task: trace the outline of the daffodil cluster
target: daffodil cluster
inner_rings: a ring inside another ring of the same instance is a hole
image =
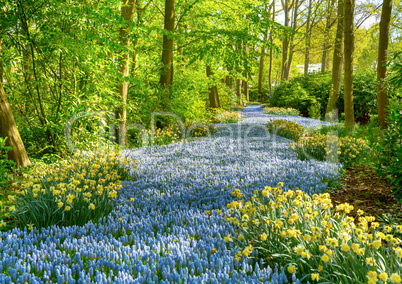
[[[281,136],[294,141],[298,141],[301,136],[303,132],[303,127],[299,124],[289,120],[281,119],[273,119],[268,123],[267,128],[269,132],[279,136]]]
[[[291,108],[273,107],[268,107],[264,108],[264,114],[282,115],[298,116],[299,115],[299,111],[295,109]]]
[[[302,279],[308,279],[312,281],[338,283],[400,283],[402,268],[402,242],[391,232],[402,233],[402,225],[386,226],[381,228],[373,216],[364,216],[364,212],[360,210],[356,213],[360,215],[357,220],[347,215],[355,208],[347,203],[333,207],[329,194],[314,194],[310,197],[299,189],[282,191],[283,183],[279,183],[277,187],[266,187],[260,191],[256,190],[254,195],[248,201],[241,199],[227,204],[230,215],[226,217],[227,221],[238,227],[241,233],[236,239],[241,247],[237,255],[238,259],[251,256],[260,258],[270,265],[277,263],[286,268],[290,275],[294,273]],[[232,195],[240,196],[237,190]]]
[[[45,227],[52,225],[82,225],[86,223],[90,220],[96,221],[100,218],[110,213],[112,209],[112,200],[116,198],[118,191],[122,188],[121,181],[127,178],[127,174],[124,168],[128,166],[135,167],[135,164],[129,160],[116,153],[84,153],[75,155],[68,165],[42,174],[41,176],[31,177],[28,182],[22,184],[22,191],[20,195],[10,197],[12,204],[9,208],[9,213],[14,220],[16,220],[18,225],[23,227],[29,224],[38,228]]]
[[[246,117],[240,112],[234,111],[230,111],[218,110],[216,112],[215,119],[217,123],[225,124],[228,123],[236,123],[243,120]]]
[[[291,146],[296,152],[298,156],[301,160],[314,159],[321,161],[328,161],[339,162],[347,166],[348,166],[362,159],[367,155],[369,148],[367,144],[363,139],[350,137],[338,137],[334,135],[329,135],[317,134],[311,137],[302,137],[297,143],[293,143]]]

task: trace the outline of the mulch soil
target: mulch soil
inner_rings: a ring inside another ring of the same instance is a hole
[[[390,186],[385,179],[378,176],[373,167],[360,165],[346,169],[346,176],[342,178],[341,189],[330,192],[331,199],[334,206],[344,203],[348,203],[354,206],[355,210],[350,214],[356,218],[356,211],[359,209],[363,210],[366,214],[374,216],[379,220],[383,219],[384,214],[389,214],[395,217],[398,223],[402,223],[402,204],[399,204],[394,196]]]

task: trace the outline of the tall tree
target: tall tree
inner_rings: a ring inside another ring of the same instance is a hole
[[[270,97],[272,97],[272,74],[273,56],[273,38],[272,31],[271,29],[269,38],[270,44],[270,54],[269,69],[268,80]],[[276,2],[277,1],[273,0],[272,5],[272,21],[275,22],[275,8]]]
[[[380,27],[379,42],[378,49],[377,72],[377,94],[378,116],[379,126],[384,129],[387,125],[386,116],[386,109],[388,105],[388,89],[385,80],[387,76],[387,69],[386,65],[387,59],[387,53],[389,38],[389,31],[390,21],[392,9],[392,0],[384,0],[381,14]]]
[[[219,98],[218,93],[217,85],[216,84],[209,86],[209,97],[210,107],[213,108],[219,108],[220,106]],[[207,78],[208,77],[210,80],[213,75],[211,68],[208,64],[206,67]]]
[[[344,99],[345,121],[345,128],[350,129],[354,128],[355,123],[353,101],[353,66],[354,44],[354,0],[345,0],[344,15],[344,54],[345,58],[344,71]]]
[[[288,55],[289,43],[289,39],[288,35],[286,35],[283,41],[282,50],[282,60],[281,77],[281,81],[286,79],[285,78],[286,71],[288,67]],[[289,1],[291,0],[281,0],[282,6],[284,10],[284,25],[285,27],[289,27],[289,12],[292,6],[292,2]]]
[[[30,161],[27,155],[25,147],[22,141],[14,119],[14,117],[6,96],[6,94],[4,90],[2,81],[0,81],[0,134],[3,138],[7,137],[6,146],[13,148],[8,154],[8,158],[16,163],[17,166],[25,167],[30,165]]]
[[[323,47],[321,63],[321,72],[325,72],[328,66],[329,58],[328,54],[329,48],[332,46],[329,44],[330,32],[331,28],[337,20],[333,20],[333,12],[336,0],[327,0],[326,15],[324,33]]]
[[[343,41],[344,19],[344,0],[338,0],[337,15],[337,28],[335,41],[334,46],[334,50],[332,72],[332,78],[329,98],[326,113],[334,119],[332,116],[332,112],[336,109],[336,103],[338,99],[341,85],[342,74],[343,64]]]
[[[175,24],[175,0],[165,0],[164,28],[163,42],[162,59],[162,69],[160,77],[160,85],[168,94],[171,82],[172,82],[173,68],[173,42],[172,33],[174,32]]]
[[[293,59],[293,57],[295,46],[295,37],[293,34],[290,39],[289,46],[289,56],[287,65],[285,67],[285,72],[284,79],[287,80],[289,79],[291,67]],[[292,28],[295,32],[297,28],[298,10],[302,1],[299,2],[299,0],[295,0],[294,7],[292,11]]]
[[[119,37],[120,45],[124,48],[124,52],[121,55],[119,59],[120,64],[119,68],[119,72],[121,76],[118,89],[121,100],[121,105],[116,109],[115,114],[119,122],[119,127],[116,128],[116,142],[124,146],[126,145],[127,137],[127,128],[126,124],[127,116],[127,108],[126,110],[127,101],[128,87],[129,83],[127,79],[129,75],[130,59],[129,49],[131,44],[129,37],[130,24],[133,20],[136,4],[136,0],[123,0],[121,4],[121,16],[124,22],[119,31]]]
[[[311,38],[311,34],[312,28],[311,29],[312,5],[312,1],[314,0],[308,0],[307,16],[306,25],[305,47],[305,53],[304,68],[304,72],[305,76],[308,72],[308,69],[310,58]]]

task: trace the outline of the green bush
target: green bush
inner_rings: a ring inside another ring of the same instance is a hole
[[[303,127],[299,124],[291,121],[279,119],[274,119],[276,120],[270,120],[270,121],[267,126],[267,129],[270,133],[290,139],[297,142],[303,133]]]
[[[10,171],[15,164],[16,163],[8,159],[7,152],[11,151],[13,149],[12,148],[5,145],[7,137],[5,138],[0,137],[0,189],[5,186],[10,177]]]
[[[19,227],[35,227],[39,228],[46,227],[53,225],[68,226],[75,225],[83,225],[90,220],[96,222],[101,218],[109,214],[113,207],[113,200],[117,197],[117,192],[122,186],[120,181],[129,178],[126,169],[127,163],[134,163],[118,154],[112,153],[91,153],[89,154],[78,154],[66,165],[49,172],[45,172],[42,176],[36,176],[29,179],[29,181],[23,184],[21,194],[10,197],[12,203],[9,207],[9,215]]]
[[[290,146],[295,149],[299,159],[304,160],[315,159],[321,161],[326,161],[339,162],[347,166],[358,163],[366,158],[369,152],[369,148],[364,140],[359,138],[358,139],[351,137],[340,137],[332,135],[317,134],[311,137],[303,137],[297,142],[297,146],[295,142]]]
[[[295,109],[291,108],[272,107],[265,107],[264,109],[264,113],[267,114],[281,115],[285,115],[298,116],[299,115],[299,111]]]
[[[279,183],[276,188],[268,187],[255,193],[250,200],[240,199],[227,204],[228,209],[230,215],[225,217],[227,221],[237,227],[240,233],[235,240],[228,236],[224,239],[235,241],[241,249],[236,255],[236,259],[250,258],[271,266],[278,264],[284,268],[289,278],[294,274],[303,283],[368,283],[387,283],[387,278],[393,283],[400,283],[402,250],[399,240],[395,233],[402,233],[402,225],[382,226],[371,216],[364,216],[364,212],[359,210],[355,213],[359,216],[356,220],[348,214],[355,208],[347,203],[337,205],[334,211],[329,193],[315,194],[310,197],[301,190],[282,191],[283,183]],[[243,194],[237,188],[232,194],[238,198],[242,198]]]
[[[215,119],[216,123],[223,123],[221,124],[230,123],[236,123],[244,119],[245,116],[239,112],[231,111],[227,111],[220,109],[216,109],[215,112]]]
[[[401,109],[397,110],[393,110],[391,119],[386,130],[382,134],[379,139],[377,143],[378,159],[377,167],[379,175],[386,177],[393,185],[394,192],[400,201],[402,198],[402,110]]]
[[[308,93],[299,82],[283,82],[274,89],[272,97],[270,101],[271,106],[275,107],[292,108],[299,110],[301,115],[316,118],[320,117],[319,109],[319,105],[316,98],[308,94]]]

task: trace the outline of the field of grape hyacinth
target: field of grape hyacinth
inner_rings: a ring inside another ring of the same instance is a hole
[[[247,198],[268,186],[275,186],[280,182],[284,183],[283,190],[297,187],[309,194],[320,192],[327,185],[323,180],[336,179],[341,165],[315,161],[300,161],[290,146],[290,140],[267,133],[266,126],[268,120],[278,116],[263,113],[260,106],[244,108],[245,119],[235,124],[220,124],[214,136],[200,138],[192,142],[181,142],[162,146],[144,147],[123,151],[125,156],[138,161],[138,168],[130,172],[136,181],[123,182],[123,187],[119,192],[112,213],[95,224],[90,222],[83,226],[58,227],[54,226],[44,229],[14,229],[0,234],[0,283],[223,283],[289,283],[284,270],[277,267],[267,267],[262,261],[254,262],[244,257],[239,260],[236,256],[239,249],[232,240],[238,235],[234,226],[225,220],[228,209],[226,205],[239,199],[231,193],[237,188]],[[309,128],[326,122],[293,116],[281,116],[280,118],[294,121]],[[291,282],[300,283],[294,276]]]

